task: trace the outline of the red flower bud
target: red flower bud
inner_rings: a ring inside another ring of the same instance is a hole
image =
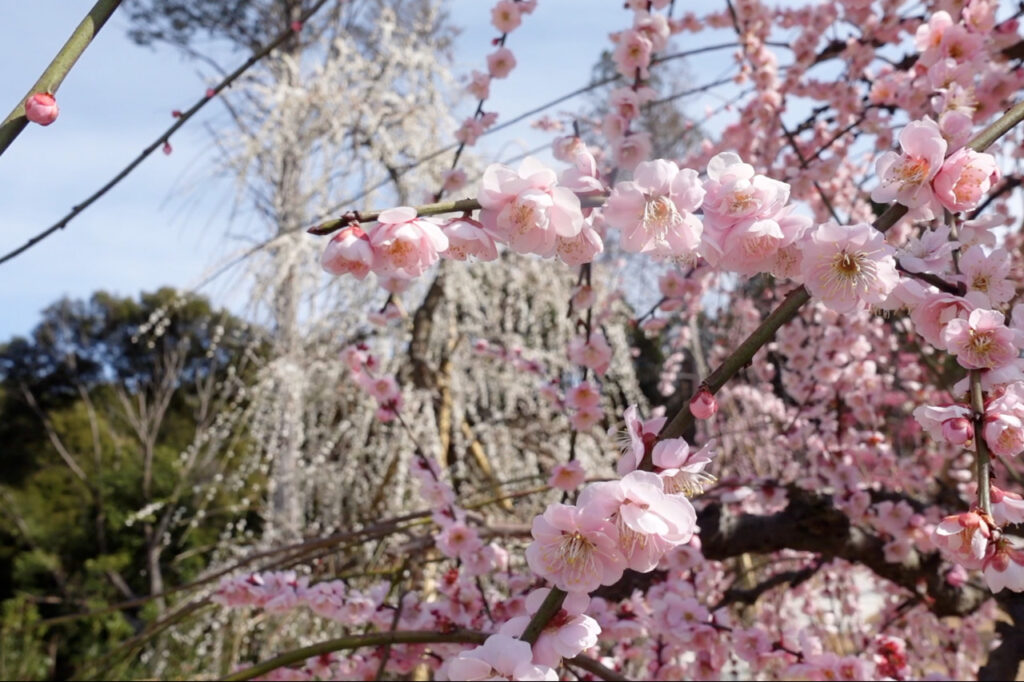
[[[691,400],[689,406],[691,412],[696,419],[708,419],[717,413],[718,409],[717,401],[706,386],[702,386],[695,396]]]
[[[53,95],[48,93],[34,93],[25,101],[25,115],[28,120],[43,126],[46,126],[54,122],[57,118],[59,113],[59,109]]]

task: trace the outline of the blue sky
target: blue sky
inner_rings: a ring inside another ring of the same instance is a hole
[[[42,309],[62,296],[85,297],[100,289],[130,296],[165,285],[192,288],[224,254],[241,246],[226,236],[231,228],[227,213],[233,190],[227,183],[209,182],[209,136],[202,123],[221,113],[213,103],[172,137],[173,155],[154,154],[120,185],[48,240],[0,267],[0,341],[32,330]],[[168,48],[140,48],[127,39],[127,21],[116,12],[58,90],[61,118],[48,128],[30,125],[0,158],[0,251],[7,252],[51,224],[113,176],[172,122],[170,111],[189,107],[207,88],[199,67]],[[500,112],[499,122],[585,84],[600,52],[608,46],[607,34],[628,25],[630,15],[619,0],[541,0],[537,9],[509,39],[520,64],[508,79],[495,82],[487,109]],[[0,92],[5,114],[29,88],[93,2],[89,0],[34,0],[4,3],[0,37]],[[457,42],[455,74],[482,68],[496,31],[489,25],[489,0],[451,0],[453,22],[463,28]],[[481,150],[508,156],[543,139],[524,122],[482,142]],[[223,304],[225,291],[215,285],[202,291]],[[716,73],[723,68],[728,52],[714,56]],[[232,68],[245,57],[237,53],[222,64]]]

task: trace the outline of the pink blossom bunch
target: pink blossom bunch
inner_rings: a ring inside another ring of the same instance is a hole
[[[620,244],[624,250],[636,253],[647,253],[658,258],[669,258],[692,261],[695,257],[702,230],[702,223],[693,213],[700,208],[705,193],[695,171],[688,169],[681,170],[671,161],[658,160],[639,164],[634,171],[633,180],[617,183],[604,208],[604,216],[608,223],[621,231]]]
[[[736,153],[724,152],[711,158],[707,166],[708,180],[702,185],[706,193],[703,200],[704,228],[701,244],[701,253],[711,265],[748,274],[772,270],[779,251],[796,242],[811,223],[807,218],[796,216],[786,207],[790,191],[789,185],[756,173],[751,165],[744,163]]]
[[[484,172],[479,197],[481,206],[480,221],[488,232],[498,243],[506,244],[517,253],[534,253],[548,258],[556,254],[560,238],[571,239],[580,235],[584,222],[579,199],[569,190],[558,185],[556,173],[529,156],[516,171],[499,164],[490,165]]]

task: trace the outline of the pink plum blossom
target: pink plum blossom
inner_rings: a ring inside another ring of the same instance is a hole
[[[656,417],[645,421],[640,419],[636,405],[631,405],[624,412],[625,429],[623,441],[623,454],[617,465],[617,472],[621,475],[625,475],[637,468],[649,448],[653,448],[657,439],[657,435],[667,420],[663,417]]]
[[[627,78],[634,78],[647,79],[649,75],[648,68],[651,62],[653,49],[653,44],[649,37],[643,32],[632,28],[619,34],[617,43],[612,58],[620,74]]]
[[[495,240],[508,244],[511,249],[519,253],[533,253],[548,257],[555,255],[558,245],[558,238],[574,238],[581,232],[584,222],[579,200],[571,191],[557,185],[557,174],[530,156],[521,163],[518,172],[498,164],[488,166],[483,175],[479,199],[481,204],[480,221]]]
[[[1011,261],[1009,252],[1005,249],[999,248],[986,255],[980,246],[974,245],[961,252],[959,263],[961,273],[968,290],[984,293],[991,305],[999,305],[1007,302],[1015,295],[1015,285],[1010,279]]]
[[[1013,544],[1008,538],[1004,537],[997,542],[994,552],[984,562],[983,573],[989,589],[996,592],[1006,589],[1016,592],[1024,592],[1024,550]]]
[[[550,504],[542,515],[535,517],[532,529],[533,541],[526,550],[526,557],[531,570],[566,592],[590,592],[602,585],[609,585],[618,580],[626,566],[626,561],[619,549],[619,535],[616,526],[590,509],[560,504]]]
[[[951,320],[942,332],[943,343],[948,351],[955,355],[960,365],[968,369],[991,369],[1005,366],[1015,361],[1018,356],[1018,350],[1015,344],[1017,336],[1015,332],[1004,325],[1004,317],[1002,313],[992,310],[974,309],[967,320],[960,318]]]
[[[484,644],[471,650],[463,652],[446,662],[447,670],[443,672],[439,670],[438,679],[455,680],[492,680],[496,679],[517,680],[558,680],[558,675],[552,668],[533,664],[530,644],[503,634],[494,634],[487,638]]]
[[[804,283],[812,295],[819,299],[829,308],[839,313],[849,313],[869,305],[882,304],[895,288],[899,280],[892,249],[885,241],[883,235],[870,225],[863,223],[840,227],[833,220],[819,226],[802,245],[803,257],[801,270]]]
[[[960,420],[968,421],[971,415],[971,410],[965,406],[959,405],[935,406],[923,406],[914,409],[913,416],[932,438],[938,441],[946,440],[952,443],[953,441],[948,439],[946,423],[956,422],[955,427],[950,427],[952,436],[963,429]],[[964,444],[966,440],[954,444],[960,445]],[[973,438],[973,427],[971,433]]]
[[[517,3],[513,0],[499,0],[494,6],[491,11],[491,21],[493,26],[501,33],[508,33],[519,27],[522,22],[521,11]]]
[[[930,183],[942,167],[947,145],[938,126],[932,119],[926,117],[922,120],[910,122],[901,132],[899,138],[902,154],[890,151],[882,155],[876,163],[876,173],[880,179],[880,184],[871,193],[872,200],[883,203],[897,201],[910,209],[923,208],[933,209],[935,199]]]
[[[487,57],[488,71],[491,77],[499,79],[507,77],[516,66],[516,60],[512,51],[504,47],[500,47]]]
[[[579,498],[578,505],[595,516],[615,519],[618,530],[619,547],[631,570],[646,572],[652,570],[668,550],[675,546],[688,542],[696,528],[696,514],[690,502],[683,497],[665,494],[663,480],[654,473],[634,470],[617,482],[595,483],[584,489]]]
[[[717,479],[704,470],[714,457],[713,444],[709,442],[698,450],[692,450],[683,438],[661,440],[654,447],[652,453],[652,461],[664,483],[664,489],[667,494],[680,494],[690,497],[702,494],[707,486],[713,485]]]
[[[610,365],[612,350],[603,333],[599,332],[592,332],[588,335],[583,335],[575,337],[570,341],[568,349],[568,356],[571,362],[593,370],[599,376],[603,375]]]
[[[497,259],[498,255],[497,248],[492,238],[483,228],[482,224],[477,221],[467,217],[460,217],[448,221],[441,225],[441,230],[447,238],[449,243],[447,250],[442,253],[442,257],[454,260],[465,261],[471,258],[481,261],[492,261]]]
[[[1017,456],[1024,448],[1024,399],[1020,384],[1014,382],[1002,394],[989,402],[987,406],[982,434],[986,443],[994,454],[1001,457]]]
[[[575,460],[570,462],[556,465],[552,470],[552,473],[548,481],[549,486],[568,492],[575,490],[585,481],[586,473],[582,466],[578,461]]]
[[[704,196],[704,191],[695,171],[690,169],[680,170],[672,161],[656,160],[639,164],[634,171],[634,180],[617,183],[605,206],[604,217],[611,226],[621,230],[620,244],[624,250],[636,253],[648,253],[657,257],[692,259],[698,246],[702,229],[701,221],[693,214],[700,206]]]
[[[989,551],[989,542],[992,536],[990,525],[975,511],[945,517],[935,529],[933,538],[936,545],[952,560],[969,569],[980,568]]]
[[[992,517],[997,526],[1001,526],[1009,524],[1015,524],[1024,523],[1024,498],[1016,493],[1003,490],[993,484],[990,489],[991,509]]]
[[[943,161],[941,168],[932,182],[936,198],[947,209],[952,212],[962,212],[972,210],[977,207],[999,178],[1000,174],[994,158],[991,154],[977,152],[972,149],[965,147],[956,151]]]
[[[792,243],[806,228],[809,221],[803,218],[788,220],[783,223],[775,218],[789,217],[789,212],[780,215],[789,198],[789,185],[756,173],[752,166],[743,162],[736,153],[724,152],[710,158],[707,168],[708,180],[703,184],[706,192],[703,204],[704,226],[701,253],[711,265],[751,273],[771,268],[779,249]]]
[[[343,229],[332,237],[321,257],[322,268],[333,275],[351,274],[358,279],[364,279],[374,266],[374,255],[369,238],[359,225],[352,225]]]
[[[584,223],[579,233],[572,237],[557,237],[556,253],[559,259],[567,265],[575,267],[592,262],[604,249],[603,241],[599,233],[591,227],[589,223]]]
[[[590,597],[583,593],[570,593],[564,601],[562,607],[548,622],[533,646],[533,662],[538,665],[556,667],[560,664],[563,658],[571,658],[596,645],[601,628],[597,621],[584,613],[590,601]],[[531,616],[537,612],[550,592],[549,588],[542,588],[533,591],[526,597],[525,604],[528,615],[512,618],[501,626],[499,633],[515,637],[521,636],[530,620]]]
[[[374,255],[374,271],[383,275],[409,279],[420,276],[439,259],[439,254],[449,247],[448,239],[435,223],[417,216],[416,209],[409,207],[400,207],[382,211],[378,217],[378,224],[369,236]]]

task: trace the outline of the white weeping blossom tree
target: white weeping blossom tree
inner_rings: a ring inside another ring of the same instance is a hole
[[[230,518],[211,562],[211,575],[257,552],[265,558],[251,568],[311,566],[326,578],[385,565],[402,552],[398,537],[373,545],[345,546],[323,540],[424,506],[413,490],[408,470],[417,446],[441,461],[459,490],[485,500],[544,483],[553,465],[575,455],[593,474],[609,473],[617,452],[610,423],[574,438],[567,417],[537,392],[542,383],[580,379],[564,352],[570,340],[582,331],[582,319],[566,314],[579,273],[572,269],[506,253],[501,262],[477,265],[448,261],[394,301],[406,314],[380,329],[367,318],[388,296],[370,280],[326,279],[318,263],[324,240],[305,234],[306,226],[341,211],[422,202],[440,187],[452,154],[422,160],[453,137],[452,103],[459,89],[449,70],[452,31],[439,0],[353,0],[327,8],[222,95],[229,118],[215,134],[218,174],[235,180],[234,230],[255,242],[233,274],[236,288],[247,293],[248,314],[268,329],[265,359],[254,383],[224,416],[223,423],[243,427],[247,437],[223,442],[225,456],[241,462],[215,483],[240,493],[249,511]],[[327,634],[291,613],[286,622],[241,617],[237,612],[205,612],[200,619],[184,618],[193,603],[183,599],[166,620],[176,626],[143,654],[146,670],[160,676],[229,670],[237,661],[262,658],[288,643],[309,643]],[[220,13],[176,0],[138,0],[132,5],[139,41],[167,40],[193,53],[197,24],[247,50],[289,26],[313,3],[296,0],[226,1]],[[403,424],[377,420],[375,402],[352,382],[339,354],[345,346],[363,341],[404,387]],[[595,268],[593,280],[602,312],[595,321],[616,348],[626,348],[630,311],[613,297],[604,299],[603,276]],[[604,379],[606,399],[620,406],[645,401],[627,354],[618,354]],[[496,523],[513,520],[510,500],[487,510]],[[506,360],[478,352],[482,342],[504,351]],[[473,176],[480,167],[466,154],[459,165]],[[264,481],[264,490],[252,490],[253,480]],[[516,501],[518,512],[531,502]]]

